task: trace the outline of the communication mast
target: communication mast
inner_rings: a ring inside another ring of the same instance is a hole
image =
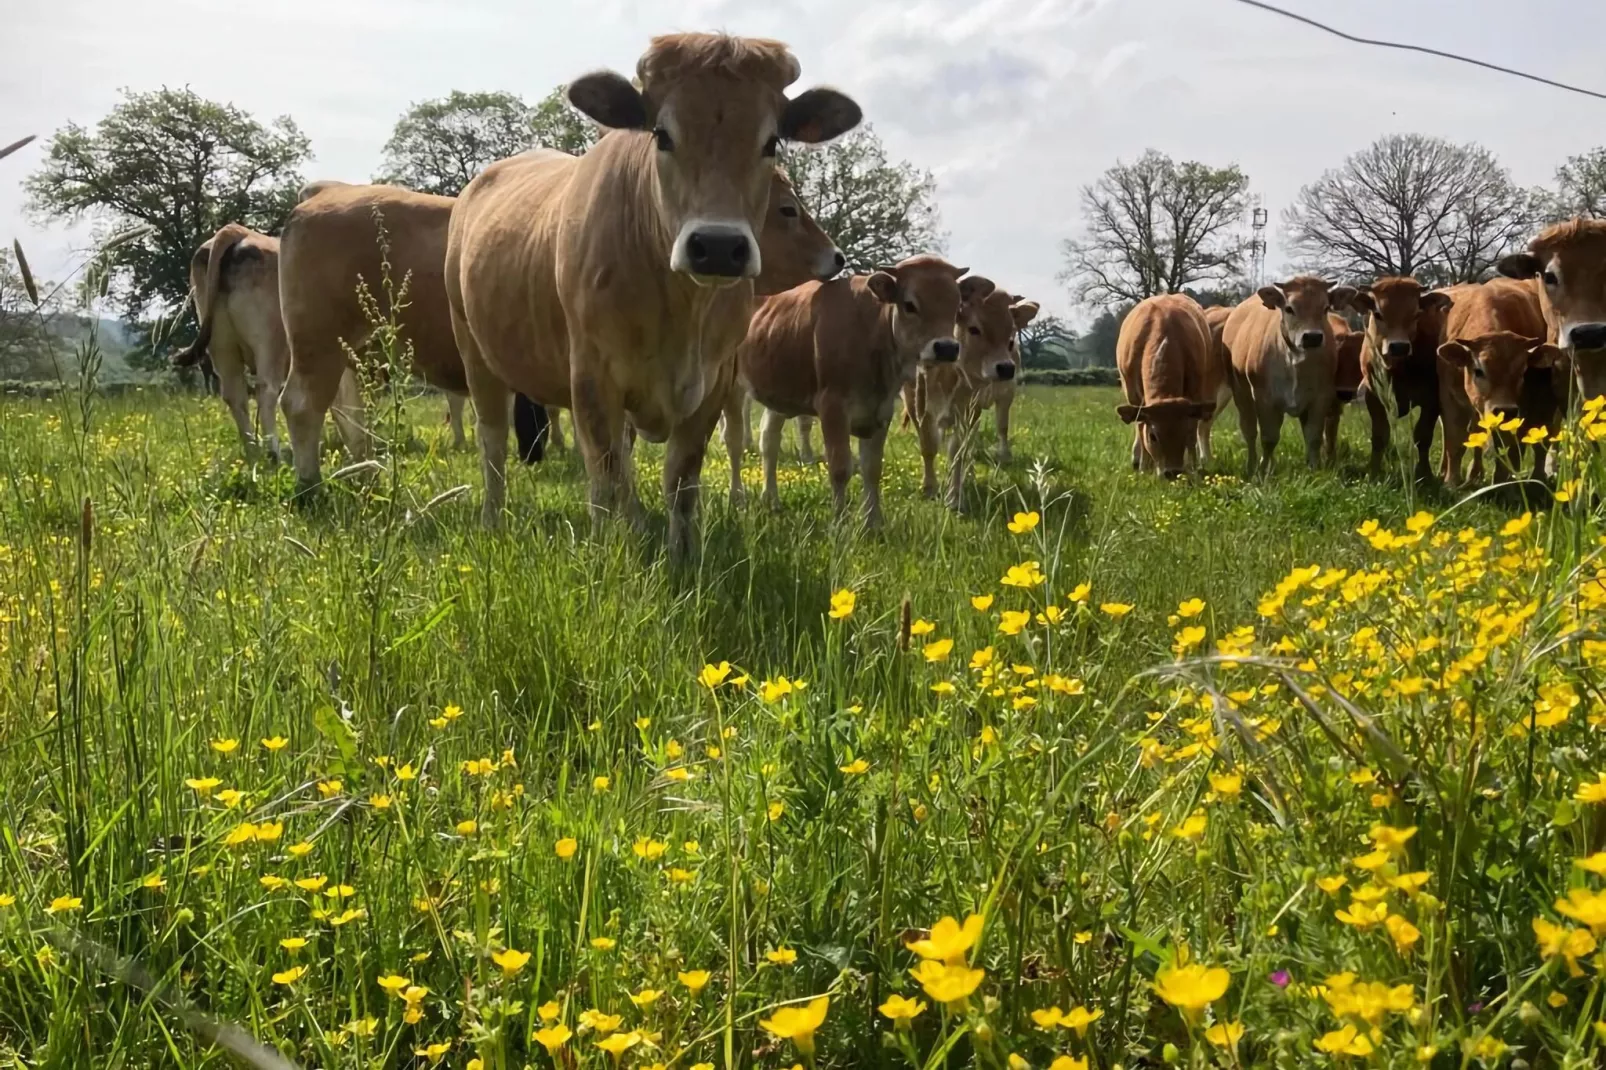
[[[1251,276],[1254,286],[1259,287],[1264,283],[1264,266],[1267,247],[1265,231],[1268,221],[1268,211],[1263,207],[1262,196],[1256,195],[1252,200],[1251,223],[1252,236],[1250,241],[1251,267]]]

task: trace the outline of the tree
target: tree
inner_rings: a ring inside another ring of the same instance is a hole
[[[1094,320],[1088,331],[1079,338],[1076,351],[1081,366],[1116,368],[1117,344],[1121,325],[1134,306],[1132,303],[1124,303],[1103,310]]]
[[[1069,366],[1069,357],[1078,340],[1075,332],[1058,316],[1048,315],[1036,318],[1018,332],[1018,342],[1024,368],[1034,369],[1065,368]]]
[[[1388,135],[1301,190],[1283,217],[1291,249],[1310,267],[1331,278],[1368,279],[1389,275],[1413,275],[1432,285],[1481,280],[1489,274],[1498,258],[1525,240],[1535,223],[1540,204],[1535,195],[1516,186],[1492,153],[1477,144],[1455,145],[1443,139],[1422,135]]]
[[[134,231],[134,238],[113,244],[101,258],[108,276],[108,295],[128,323],[138,322],[157,310],[175,311],[185,304],[189,288],[189,267],[194,250],[226,222],[236,222],[274,234],[293,205],[302,179],[298,169],[310,156],[308,141],[287,116],[264,125],[234,106],[206,100],[189,90],[163,89],[145,93],[124,92],[124,100],[91,131],[72,122],[57,132],[47,147],[45,162],[26,182],[31,211],[49,220],[93,218],[113,232]]]
[[[846,257],[848,270],[863,273],[920,253],[941,253],[943,246],[934,175],[905,161],[890,162],[883,143],[870,125],[863,125],[836,141],[820,147],[792,147],[783,161],[801,200],[827,234],[831,236]]]
[[[1097,182],[1080,190],[1086,236],[1061,243],[1066,266],[1061,276],[1081,303],[1099,309],[1113,304],[1134,303],[1156,294],[1177,292],[1198,283],[1225,282],[1239,272],[1246,243],[1238,228],[1247,207],[1248,179],[1236,165],[1218,169],[1192,160],[1179,163],[1152,149],[1130,165],[1118,161]]]
[[[1547,215],[1550,220],[1559,221],[1574,217],[1599,218],[1606,217],[1606,146],[1569,158],[1556,172],[1557,193],[1549,199]]]
[[[37,306],[24,283],[23,276],[10,249],[0,248],[0,379],[34,380],[54,378],[55,364],[51,356],[59,348],[51,327],[60,309],[60,297],[49,283],[37,282],[34,288],[40,302]]]
[[[451,92],[447,97],[414,104],[397,122],[384,148],[382,171],[375,180],[437,195],[456,196],[485,166],[540,146],[577,154],[585,152],[601,136],[597,127],[568,103],[565,87],[557,88],[533,108],[518,96],[505,92]]]

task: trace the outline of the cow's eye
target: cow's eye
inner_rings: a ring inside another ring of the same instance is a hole
[[[773,134],[765,143],[762,154],[765,157],[774,157],[778,154],[779,148],[779,137]]]
[[[674,148],[674,142],[672,136],[666,128],[659,126],[654,129],[653,134],[658,150],[664,152],[671,152]]]
[[[973,325],[968,328],[970,336],[979,336],[982,332],[978,326]]]
[[[780,207],[780,214],[785,218],[791,219],[799,217],[799,210],[796,205],[787,204]]]
[[[1475,364],[1472,369],[1472,372],[1475,379],[1481,380],[1486,378],[1486,374],[1481,365],[1477,365]]]
[[[903,308],[906,313],[910,315],[918,315],[918,308],[915,302],[906,300],[903,304]]]
[[[1542,274],[1544,284],[1549,287],[1554,287],[1559,285],[1559,278],[1553,271],[1545,270]]]

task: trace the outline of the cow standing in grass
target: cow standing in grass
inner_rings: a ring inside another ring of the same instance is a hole
[[[1175,294],[1153,296],[1139,303],[1124,319],[1117,340],[1117,365],[1126,401],[1116,409],[1123,422],[1135,425],[1132,459],[1133,470],[1158,471],[1166,480],[1174,480],[1185,471],[1198,443],[1199,422],[1214,413],[1216,385],[1207,379],[1212,335],[1202,309],[1190,296]]]
[[[1415,278],[1389,276],[1358,289],[1354,306],[1366,315],[1362,361],[1363,392],[1371,423],[1371,472],[1379,476],[1390,445],[1392,419],[1402,419],[1414,410],[1418,413],[1413,435],[1417,453],[1415,479],[1420,482],[1431,478],[1430,450],[1441,412],[1437,350],[1443,338],[1445,316],[1451,308],[1451,299],[1445,292],[1427,291]]]

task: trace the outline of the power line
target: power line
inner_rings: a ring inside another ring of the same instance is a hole
[[[1305,16],[1288,11],[1261,0],[1236,0],[1236,2],[1302,23],[1352,43],[1419,53],[1464,63],[1602,100],[1606,100],[1606,93],[1580,87],[1469,57],[1424,46],[1365,38],[1342,31]]]

